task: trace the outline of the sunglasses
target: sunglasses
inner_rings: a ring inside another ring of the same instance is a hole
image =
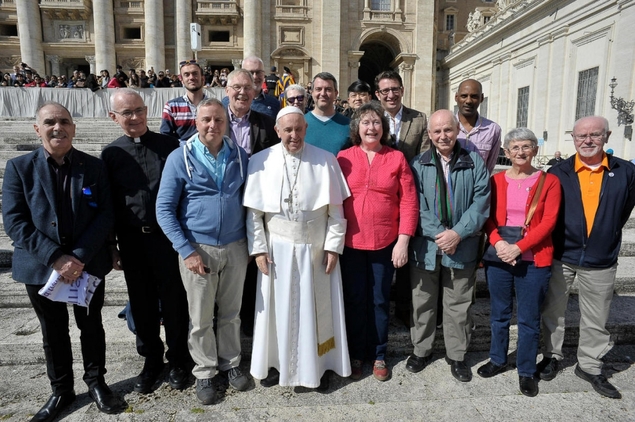
[[[302,102],[305,100],[305,96],[304,95],[300,95],[300,96],[293,97],[289,97],[287,100],[289,103]]]
[[[197,60],[193,59],[189,60],[186,60],[179,62],[179,69],[186,65],[195,64],[197,64]]]

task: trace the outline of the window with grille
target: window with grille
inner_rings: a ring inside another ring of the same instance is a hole
[[[447,16],[446,14],[445,30],[448,31],[453,31],[455,28],[455,15],[453,14],[448,14]]]
[[[484,97],[484,98],[479,107],[479,113],[481,117],[487,118],[488,110],[488,97]]]
[[[528,123],[528,114],[529,92],[529,86],[518,89],[517,112],[517,120],[516,127],[527,127]]]
[[[390,11],[391,9],[391,0],[371,0],[371,10],[384,11]]]
[[[595,105],[597,90],[597,86],[599,67],[595,67],[584,71],[580,71],[578,77],[578,84],[575,120],[595,114]]]

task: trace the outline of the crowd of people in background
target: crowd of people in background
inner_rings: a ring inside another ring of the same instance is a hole
[[[249,390],[250,376],[264,387],[295,386],[328,391],[330,373],[358,381],[369,363],[376,381],[391,380],[392,362],[386,361],[391,298],[395,303],[395,318],[410,329],[412,349],[404,370],[419,374],[432,362],[437,328],[443,331],[445,361],[453,378],[462,383],[471,382],[473,360],[468,354],[474,326],[471,316],[478,267],[483,264],[489,289],[491,345],[488,362],[478,368],[477,375],[487,379],[516,368],[521,394],[532,398],[539,393],[538,381],[552,381],[561,371],[567,302],[574,279],[578,277],[581,320],[575,374],[602,396],[619,399],[621,394],[602,372],[602,358],[612,346],[607,325],[623,228],[635,206],[635,167],[604,149],[611,134],[606,118],[591,115],[577,120],[571,133],[576,153],[544,172],[531,165],[539,146],[535,134],[527,128],[513,128],[503,138],[500,126],[477,111],[485,98],[480,81],[463,80],[455,93],[456,112],[440,109],[429,115],[402,104],[406,88],[398,71],[384,70],[375,77],[374,87],[360,80],[350,85],[342,102],[334,74],[319,71],[307,87],[297,84],[290,69],[277,77],[275,66],[267,76],[262,59],[250,55],[236,70],[203,68],[194,60],[181,61],[178,73],[117,69],[113,77],[104,69],[99,78],[76,71],[71,78],[59,77],[58,84],[96,89],[122,87],[110,97],[110,117],[124,133],[102,151],[102,162],[72,147],[75,130],[70,111],[56,102],[39,106],[34,127],[44,147],[8,162],[2,192],[4,230],[15,243],[13,279],[24,284],[42,327],[52,395],[32,420],[49,421],[76,399],[66,305],[53,304],[38,294],[37,280],[46,280],[53,267],[64,282],[75,282],[84,270],[103,278],[112,268],[125,271],[138,354],[146,359],[132,389],[139,394],[150,394],[161,379],[166,358],[169,386],[182,391],[194,376],[197,399],[206,406],[217,402],[216,376],[220,373],[235,391]],[[77,310],[88,393],[103,413],[120,413],[128,406],[105,384],[105,336],[99,315],[105,299],[103,283],[88,309]],[[136,88],[182,86],[186,92],[164,104],[160,134],[147,129],[147,106]],[[516,365],[507,362],[514,297],[518,324]],[[242,371],[240,331],[253,339],[249,374]],[[41,79],[27,64],[15,68],[15,80]],[[505,171],[494,172],[500,147],[511,164]],[[206,85],[224,87],[226,95],[219,101],[203,89]],[[67,181],[69,174],[83,174],[86,188]],[[162,315],[168,351],[160,338],[159,311]],[[84,198],[76,215],[71,198]]]

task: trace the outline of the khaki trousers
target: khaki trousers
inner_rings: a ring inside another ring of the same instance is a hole
[[[441,256],[437,256],[435,270],[429,271],[411,265],[411,280],[413,307],[413,326],[411,330],[411,339],[414,346],[414,355],[425,358],[431,354],[436,330],[438,306],[437,301],[440,289],[443,289],[443,330],[446,352],[446,356],[452,360],[463,361],[468,348],[471,337],[471,328],[472,324],[470,312],[474,291],[477,268],[473,265],[464,269],[457,269],[441,266]]]
[[[605,327],[608,319],[611,302],[613,295],[617,264],[605,269],[586,268],[562,262],[554,259],[552,266],[552,274],[542,312],[542,327],[545,346],[543,354],[547,357],[552,357],[562,361],[563,357],[562,347],[564,339],[565,327],[565,313],[571,288],[576,277],[578,277],[579,291],[580,322],[579,327],[580,335],[577,356],[579,365],[582,370],[593,375],[601,374],[602,363],[601,358],[612,348],[613,343],[610,339],[610,334]]]
[[[210,273],[203,275],[194,274],[185,267],[184,260],[179,256],[180,272],[187,295],[190,320],[190,329],[188,344],[191,356],[195,363],[192,373],[198,379],[213,378],[219,370],[226,371],[239,365],[241,356],[240,333],[240,311],[244,281],[248,258],[246,238],[220,247],[193,243],[205,266],[210,268]],[[214,305],[218,306],[217,317],[217,334],[214,333]]]

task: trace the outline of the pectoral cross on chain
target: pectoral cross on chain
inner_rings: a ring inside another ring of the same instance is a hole
[[[292,213],[293,213],[293,201],[292,196],[293,192],[290,192],[288,198],[286,198],[285,197],[284,202],[288,204],[289,212]]]

